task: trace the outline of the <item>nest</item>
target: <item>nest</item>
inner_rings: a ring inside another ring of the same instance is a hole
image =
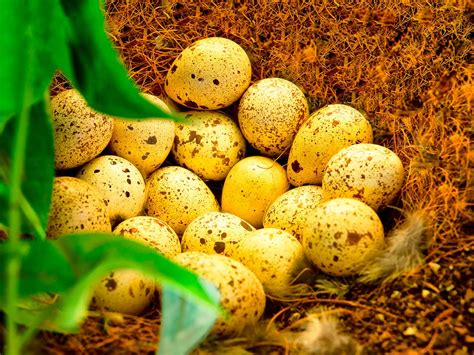
[[[312,110],[331,103],[347,103],[367,113],[374,130],[375,142],[394,150],[402,160],[407,172],[407,179],[396,205],[406,214],[422,212],[427,218],[427,228],[431,233],[431,241],[420,265],[387,283],[366,285],[336,280],[322,292],[315,292],[287,300],[271,300],[261,329],[239,338],[205,343],[197,353],[284,353],[296,346],[292,338],[318,326],[309,322],[315,315],[334,316],[339,319],[338,330],[353,336],[343,344],[358,343],[344,352],[410,352],[466,353],[474,341],[472,326],[474,322],[472,304],[474,298],[472,269],[474,241],[473,224],[473,153],[471,149],[473,96],[471,39],[473,10],[466,1],[333,1],[188,1],[108,0],[107,5],[108,31],[132,77],[144,92],[162,96],[167,71],[178,54],[191,43],[204,37],[221,36],[234,40],[246,50],[252,62],[253,80],[269,77],[285,78],[300,86],[306,95]],[[101,317],[89,317],[78,335],[60,335],[42,332],[35,347],[49,353],[101,353],[106,352],[141,353],[155,351],[158,339],[159,311],[151,311],[143,317],[124,317],[116,323]],[[390,209],[382,217],[390,227],[402,220],[403,215]],[[296,352],[306,352],[296,347]]]

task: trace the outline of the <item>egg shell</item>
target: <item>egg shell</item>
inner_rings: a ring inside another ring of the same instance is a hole
[[[322,200],[322,187],[313,185],[308,185],[291,189],[280,196],[268,207],[263,219],[263,226],[266,228],[277,228],[288,232],[298,239],[298,241],[302,241],[303,230],[306,224],[306,220],[308,216],[312,211]]]
[[[124,236],[125,238],[137,241],[149,246],[158,252],[169,258],[171,258],[182,252],[179,238],[172,228],[164,222],[157,218],[148,216],[137,216],[126,220],[117,225],[114,230],[114,234]]]
[[[53,119],[54,133],[55,166],[57,170],[75,168],[91,160],[100,154],[108,144],[111,138],[113,129],[113,119],[105,115],[93,111],[79,93],[75,89],[70,89],[57,94],[51,101],[51,106]]]
[[[125,269],[116,271],[109,273],[106,277],[101,280],[94,290],[92,302],[95,306],[103,310],[133,315],[140,315],[150,304],[154,297],[155,287],[155,283],[154,279],[148,277],[137,271]]]
[[[109,143],[109,147],[112,153],[126,159],[136,166],[145,177],[155,170],[159,168],[166,159],[171,150],[175,134],[175,123],[170,120],[162,119],[130,120],[115,118],[114,123],[113,133]],[[167,105],[158,97],[148,94],[141,94],[146,98],[160,108],[168,112],[170,111]]]
[[[245,238],[249,231],[255,230],[250,224],[238,217],[229,213],[217,212],[210,212],[196,218],[189,224],[184,233],[181,240],[182,251],[196,251],[203,252],[207,254],[221,254],[227,256],[232,257],[237,243],[244,238]]]
[[[206,213],[220,210],[219,205],[213,194],[201,178],[192,172],[184,168],[176,166],[167,166],[159,169],[150,175],[147,181],[147,199],[145,207],[145,214],[156,217],[167,223],[177,234],[181,235],[189,224],[196,218]]]
[[[56,177],[54,180],[51,205],[48,220],[46,234],[48,238],[55,239],[62,235],[72,233],[96,231],[103,232],[111,232],[111,226],[107,208],[100,194],[95,187],[88,183],[77,178],[64,176],[65,177]]]
[[[78,172],[77,177],[89,183],[98,189],[108,209],[110,218],[112,222],[121,221],[138,215],[142,212],[146,196],[145,189],[145,182],[139,170],[131,163],[125,159],[117,156],[108,155],[97,157],[88,163]]]
[[[178,164],[192,171],[204,180],[214,180],[216,181],[225,179],[229,171],[245,154],[245,141],[236,123],[229,117],[222,113],[214,111],[191,111],[186,113],[184,122],[177,124],[175,137],[172,152],[175,159]]]
[[[384,232],[382,224],[378,216],[373,209],[359,200],[347,198],[338,198],[323,203],[314,209],[313,213],[308,218],[307,226],[303,233],[303,247],[309,260],[324,272],[336,276],[347,276],[357,274],[360,268],[384,248]]]
[[[286,176],[286,171],[280,164],[268,158],[259,156],[254,156],[243,159],[233,166],[225,180],[222,192],[222,211],[233,214],[252,224],[256,228],[261,228],[264,214],[269,205],[278,197],[288,190],[289,186]]]
[[[324,199],[331,199],[341,197],[346,197],[359,199],[367,204],[374,209],[378,210],[386,206],[393,201],[403,184],[405,174],[402,162],[398,156],[391,150],[382,146],[373,144],[357,144],[343,149],[331,158],[328,163],[323,178],[322,184]]]
[[[274,228],[264,228],[249,233],[235,246],[234,258],[239,261],[252,271],[262,283],[266,293],[275,296],[283,296],[291,293],[290,286],[294,280],[309,264],[304,253],[303,247],[297,239],[287,232]]]
[[[296,135],[290,150],[287,167],[287,171],[289,182],[295,186],[300,186],[304,184],[321,184],[324,170],[330,158],[340,150],[351,145],[359,143],[372,143],[373,137],[372,128],[369,122],[363,114],[351,106],[340,104],[333,104],[324,107],[313,113],[309,118],[301,127]]]
[[[229,315],[228,319],[219,318],[216,322],[212,331],[212,335],[223,336],[239,335],[246,327],[253,326],[259,320],[263,313],[266,303],[264,290],[258,278],[247,268],[239,262],[223,255],[210,255],[198,252],[186,252],[177,256],[174,260],[178,263],[187,268],[211,283],[219,290],[221,306]]]
[[[278,156],[284,153],[288,154],[290,147],[297,132],[301,125],[308,119],[309,113],[308,104],[304,94],[296,85],[284,79],[278,78],[268,78],[256,82],[250,86],[241,98],[238,109],[238,121],[242,132],[246,140],[256,149],[264,155],[273,157]]]
[[[236,43],[229,39],[218,37],[210,37],[197,41],[182,51],[172,64],[165,81],[165,90],[168,96],[177,102],[192,109],[211,110],[219,109],[230,105],[239,99],[250,84],[251,76],[251,63],[245,51]]]

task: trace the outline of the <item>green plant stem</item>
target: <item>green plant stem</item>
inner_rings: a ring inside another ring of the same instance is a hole
[[[9,178],[10,190],[9,198],[8,231],[8,242],[10,246],[11,253],[6,266],[7,275],[6,286],[6,324],[7,328],[6,341],[6,355],[19,355],[22,348],[21,338],[15,321],[17,314],[19,279],[21,264],[21,258],[20,249],[22,245],[20,238],[21,226],[21,206],[22,192],[21,187],[23,176],[31,107],[33,98],[32,77],[32,65],[33,54],[32,49],[29,45],[31,41],[27,40],[28,47],[25,52],[26,54],[24,71],[21,110],[16,120],[15,124],[14,135]],[[31,28],[25,28],[25,38],[32,37]]]
[[[23,108],[16,123],[11,165],[10,178],[9,219],[9,241],[11,249],[13,253],[7,265],[7,295],[6,299],[7,303],[7,330],[6,355],[12,355],[19,354],[21,347],[18,331],[15,321],[18,296],[18,278],[21,265],[21,257],[18,253],[20,248],[21,209],[21,185],[25,156],[27,139],[31,97],[31,91],[26,85]]]

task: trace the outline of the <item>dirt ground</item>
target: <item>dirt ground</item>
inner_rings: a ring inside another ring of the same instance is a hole
[[[331,103],[347,103],[365,112],[374,128],[375,142],[394,150],[401,157],[407,172],[407,179],[396,205],[407,214],[422,213],[428,223],[425,237],[429,244],[420,265],[389,282],[364,284],[352,279],[328,279],[332,284],[288,301],[270,300],[262,327],[237,339],[209,341],[197,352],[222,354],[269,353],[311,353],[295,345],[294,339],[302,329],[309,329],[308,320],[315,315],[337,317],[340,330],[330,335],[345,343],[344,347],[315,350],[314,354],[363,353],[405,353],[468,354],[474,351],[474,301],[473,280],[474,216],[473,149],[473,59],[472,55],[473,7],[466,1],[348,1],[165,1],[137,0],[108,0],[107,7],[109,32],[132,76],[143,91],[162,96],[166,73],[181,50],[197,39],[213,36],[221,36],[234,40],[246,50],[252,62],[253,80],[269,77],[282,77],[300,86],[307,96],[312,110]],[[125,317],[115,321],[98,316],[89,318],[78,335],[61,336],[49,333],[41,333],[38,345],[46,353],[143,353],[156,350],[159,326],[159,311],[152,310],[143,317]],[[403,212],[385,211],[382,215],[387,230],[403,220]],[[342,338],[345,333],[352,339]]]

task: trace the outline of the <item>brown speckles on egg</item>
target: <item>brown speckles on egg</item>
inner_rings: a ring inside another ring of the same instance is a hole
[[[107,291],[111,292],[115,290],[117,286],[117,282],[112,278],[107,278],[104,286],[106,287]]]
[[[323,177],[323,189],[328,198],[347,197],[356,198],[366,203],[376,210],[383,208],[393,200],[401,188],[404,180],[404,169],[401,161],[395,153],[384,147],[373,144],[357,144],[343,149],[336,154],[329,160],[326,172]]]
[[[371,143],[373,138],[371,125],[362,113],[347,105],[339,104],[331,104],[320,109],[314,112],[302,126],[296,135],[289,154],[288,177],[292,185],[299,186],[306,184],[320,184],[329,159],[335,154],[342,149],[358,142]],[[300,172],[296,172],[290,169],[292,162],[297,160],[304,170]]]
[[[97,231],[110,232],[111,228],[108,211],[103,199],[98,190],[88,183],[76,178],[70,177],[57,177],[54,181],[51,207],[48,222],[46,233],[49,238],[56,238],[64,234],[89,231]]]
[[[151,136],[147,138],[146,143],[152,145],[156,144],[157,143],[157,139],[156,136]]]
[[[238,100],[250,83],[251,75],[251,68],[250,61],[245,51],[234,42],[228,39],[216,37],[201,39],[187,48],[177,57],[167,75],[165,89],[168,95],[174,100],[188,107],[214,110],[218,108],[228,106]]]
[[[56,169],[68,169],[77,167],[89,161],[101,153],[110,141],[112,136],[113,124],[113,119],[107,116],[92,111],[84,100],[76,90],[71,89],[63,91],[54,97],[51,102],[53,115],[55,155],[55,163]]]
[[[93,297],[95,306],[101,309],[113,312],[117,312],[134,315],[139,315],[152,301],[155,288],[155,283],[153,278],[149,278],[138,272],[133,270],[119,270],[110,274],[105,278],[95,287]]]
[[[81,179],[86,181],[98,189],[106,202],[111,220],[113,221],[130,218],[137,215],[141,212],[145,199],[145,184],[142,176],[138,169],[128,161],[120,157],[106,155],[94,159],[84,166],[77,175]],[[139,182],[139,184],[134,183]]]
[[[294,188],[286,192],[276,199],[268,208],[263,219],[263,226],[266,228],[279,228],[288,232],[298,239],[301,243],[303,231],[306,224],[306,219],[311,212],[322,200],[322,187],[311,185]]]
[[[224,252],[226,244],[224,242],[220,242],[218,241],[214,243],[214,251],[218,254],[222,254]]]
[[[186,122],[178,124],[177,127],[175,143],[172,148],[172,153],[178,164],[192,171],[205,180],[220,180],[224,179],[232,166],[243,157],[245,149],[245,141],[239,129],[233,120],[223,113],[210,111],[193,111]]]
[[[246,236],[248,232],[255,229],[249,225],[238,217],[228,213],[218,212],[210,212],[198,217],[192,221],[185,231],[182,237],[182,245],[183,251],[197,251],[209,254],[217,253],[232,257],[237,243]],[[205,238],[206,243],[201,242]]]
[[[254,325],[262,315],[265,307],[265,295],[262,285],[254,274],[239,262],[222,255],[207,255],[203,253],[195,252],[186,252],[176,256],[175,261],[195,272],[202,277],[216,286],[219,290],[221,297],[221,304],[224,310],[232,314],[232,317],[225,319],[218,319],[212,331],[212,334],[219,335],[238,335],[248,326]]]
[[[355,199],[337,198],[323,203],[315,209],[308,219],[308,226],[303,233],[303,246],[308,257],[315,265],[323,271],[332,275],[338,276],[355,275],[363,265],[376,255],[384,246],[384,233],[382,224],[375,211],[365,204]],[[318,226],[313,228],[310,226]]]
[[[249,233],[240,242],[236,247],[234,258],[241,262],[252,271],[262,283],[266,293],[276,296],[282,296],[287,295],[290,289],[290,284],[298,274],[308,266],[304,253],[303,248],[299,241],[289,233],[275,228],[264,228]]]
[[[200,178],[190,171],[184,168],[175,166],[170,166],[159,169],[152,174],[147,181],[148,198],[145,205],[148,215],[159,218],[169,224],[178,234],[182,234],[190,222],[199,216],[208,212],[219,210],[219,206],[214,196],[210,190]],[[166,191],[166,195],[161,193]]]
[[[139,120],[132,121],[118,118],[114,120],[114,128],[112,138],[109,145],[110,148],[115,154],[125,158],[131,162],[146,176],[162,164],[170,152],[173,142],[175,134],[175,123],[170,120],[159,119]],[[165,102],[155,96],[148,94],[141,94],[152,103],[165,111],[170,111]]]
[[[277,156],[283,154],[289,149],[298,129],[309,116],[307,101],[302,91],[294,84],[286,80],[279,78],[267,78],[254,83],[244,94],[241,99],[238,110],[238,119],[243,135],[252,146],[264,154],[270,156]]]
[[[164,222],[155,217],[145,216],[139,216],[130,218],[120,223],[114,230],[114,234],[120,235],[126,238],[137,241],[152,248],[169,258],[173,257],[181,252],[181,248],[179,239],[176,233]]]
[[[296,173],[298,173],[302,171],[303,169],[297,160],[295,160],[291,162],[291,169]]]

